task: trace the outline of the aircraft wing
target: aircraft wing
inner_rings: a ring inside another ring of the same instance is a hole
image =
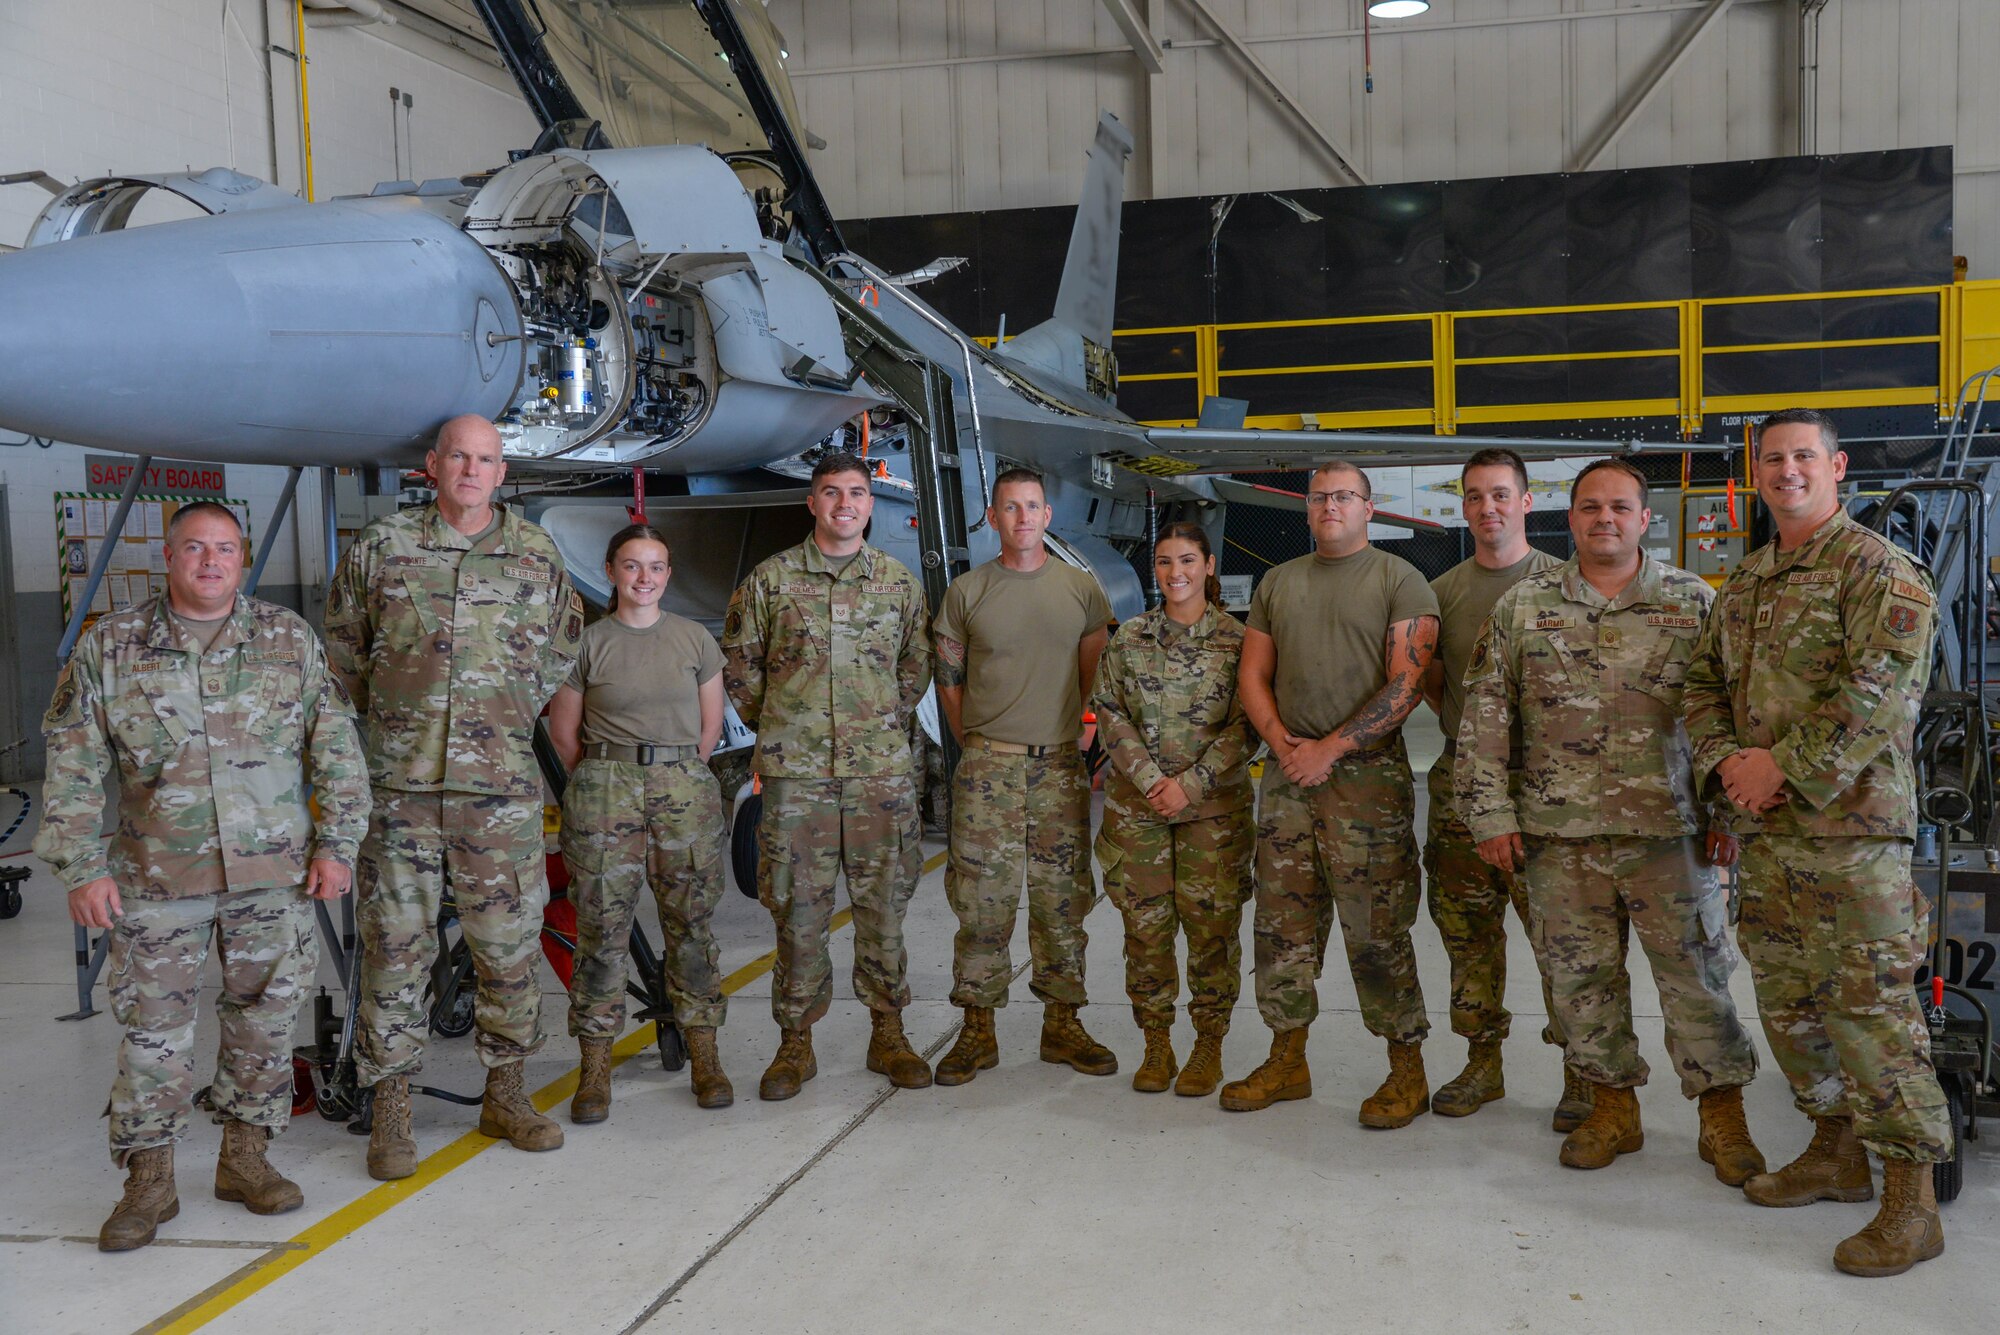
[[[1736,447],[1728,444],[1701,442],[1648,443],[1637,440],[1467,436],[1423,436],[1406,434],[1205,427],[1156,427],[1145,429],[1145,440],[1160,452],[1151,456],[1118,455],[1110,461],[1135,472],[1157,477],[1298,470],[1335,457],[1364,466],[1459,465],[1472,453],[1486,447],[1506,447],[1530,461],[1643,453],[1721,453]]]
[[[1249,505],[1303,514],[1308,510],[1304,493],[1262,484],[1248,483],[1225,477],[1216,477],[1208,481],[1217,499],[1232,505]],[[1369,522],[1405,528],[1415,531],[1440,530],[1447,526],[1437,522],[1378,509],[1371,516]]]

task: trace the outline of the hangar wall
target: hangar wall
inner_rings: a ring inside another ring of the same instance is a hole
[[[301,179],[295,67],[284,54],[265,55],[264,0],[5,0],[0,5],[0,174],[40,168],[66,181],[113,172],[153,172],[226,165],[297,190]],[[446,175],[504,162],[506,150],[531,144],[537,126],[498,65],[402,26],[307,29],[316,196],[358,193],[399,174]],[[0,432],[0,484],[6,496],[15,618],[0,661],[0,747],[27,736],[30,746],[0,758],[0,779],[41,773],[38,721],[57,674],[54,649],[61,626],[53,493],[85,489],[84,450]],[[278,601],[306,607],[323,583],[317,478],[309,475],[300,485],[301,522],[280,538],[259,592]],[[255,538],[261,536],[285,480],[282,469],[230,466],[229,492],[249,502]],[[0,188],[0,245],[17,246],[48,196],[33,185]],[[290,3],[268,0],[271,45],[295,50]],[[392,127],[387,90],[393,86],[414,96],[406,120]]]
[[[808,126],[830,143],[814,163],[837,217],[969,211],[1073,202],[1096,107],[1111,107],[1134,129],[1139,145],[1129,180],[1131,198],[1210,195],[1348,183],[1200,20],[1190,0],[1129,0],[1167,45],[1163,74],[1147,77],[1101,0],[771,0],[770,11],[791,42],[789,64]],[[1364,92],[1360,0],[1201,0],[1377,183],[1566,171],[1615,109],[1633,99],[1673,40],[1706,9],[1705,0],[1437,0],[1422,19],[1374,22],[1374,94]],[[1816,152],[1832,153],[1949,144],[1957,149],[1956,252],[1971,257],[1973,277],[2000,277],[2000,39],[1990,0],[1830,0],[1820,21]],[[1596,166],[1616,169],[1797,154],[1798,0],[1735,0]]]

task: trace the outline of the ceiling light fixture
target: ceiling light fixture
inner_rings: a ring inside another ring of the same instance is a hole
[[[1413,17],[1427,12],[1431,6],[1429,0],[1371,0],[1367,7],[1367,12],[1374,17],[1388,19],[1396,19]]]

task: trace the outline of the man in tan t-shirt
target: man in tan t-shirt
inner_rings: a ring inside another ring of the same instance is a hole
[[[1087,1035],[1076,1014],[1085,1001],[1083,921],[1095,900],[1089,866],[1090,781],[1078,746],[1083,710],[1107,636],[1111,607],[1092,575],[1050,558],[1042,539],[1051,518],[1041,477],[1019,467],[998,476],[986,518],[1000,539],[1001,554],[952,583],[934,625],[938,703],[964,749],[955,777],[946,890],[960,925],[955,941],[953,1002],[966,1011],[960,1038],[936,1069],[937,1084],[960,1085],[998,1063],[993,1011],[1006,1004],[1012,969],[1009,945],[1026,875],[1033,992],[1046,1006],[1040,1056],[1091,1075],[1116,1072],[1116,1056]]]
[[[1307,1029],[1318,1013],[1316,982],[1337,913],[1365,1025],[1389,1044],[1391,1075],[1359,1109],[1363,1126],[1402,1127],[1429,1106],[1420,1048],[1428,1028],[1409,935],[1422,895],[1414,835],[1414,783],[1399,729],[1417,702],[1437,643],[1437,602],[1415,567],[1368,544],[1372,500],[1367,477],[1351,464],[1334,461],[1314,471],[1306,500],[1316,551],[1267,572],[1253,597],[1239,671],[1239,698],[1272,752],[1261,784],[1255,900],[1255,976],[1260,1012],[1275,1033],[1270,1058],[1247,1078],[1224,1087],[1220,1101],[1226,1110],[1255,1110],[1312,1093],[1305,1051]]]
[[[1510,901],[1525,926],[1529,919],[1525,891],[1516,876],[1483,862],[1453,803],[1457,737],[1464,703],[1464,672],[1485,621],[1499,597],[1526,576],[1561,565],[1556,558],[1529,545],[1525,531],[1532,500],[1525,463],[1511,449],[1482,449],[1468,460],[1461,473],[1462,509],[1474,543],[1473,555],[1431,582],[1440,610],[1439,647],[1424,681],[1425,698],[1443,721],[1444,752],[1428,773],[1429,810],[1424,865],[1428,880],[1428,907],[1450,961],[1452,1028],[1471,1045],[1467,1067],[1432,1096],[1431,1109],[1444,1116],[1466,1116],[1505,1094],[1500,1050],[1512,1020],[1504,1004],[1506,973],[1506,912]],[[1590,1110],[1589,1083],[1569,1072],[1553,1125],[1565,1133],[1579,1126]],[[1564,1038],[1543,986],[1550,1018],[1543,1037],[1560,1047]]]

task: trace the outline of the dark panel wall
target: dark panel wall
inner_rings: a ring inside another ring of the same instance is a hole
[[[1199,198],[1130,202],[1124,206],[1117,323],[1123,328],[1746,296],[1940,284],[1951,281],[1951,148],[1942,147],[1832,156],[1290,192],[1287,197],[1322,219],[1308,222],[1267,194],[1235,197],[1217,226],[1222,200]],[[1065,207],[843,222],[852,248],[894,271],[961,254],[970,264],[922,289],[927,301],[974,333],[1019,332],[1049,316],[1074,211]],[[1925,348],[1731,354],[1708,362],[1710,394],[1923,383]],[[1459,401],[1470,404],[1673,396],[1677,377],[1670,358],[1463,369]],[[1707,343],[1828,340],[1936,331],[1935,302],[1900,306],[1831,302],[1711,309]],[[1459,323],[1461,357],[1673,347],[1674,314],[1652,311]],[[1428,372],[1242,378],[1225,384],[1263,414],[1329,403],[1352,409],[1406,407],[1428,401]],[[1381,325],[1322,334],[1283,330],[1279,356],[1244,331],[1223,333],[1223,365],[1319,365],[1393,359],[1422,326]],[[1136,382],[1120,398],[1140,418],[1194,415],[1187,382]],[[1192,342],[1158,338],[1119,346],[1122,371],[1192,370]]]

